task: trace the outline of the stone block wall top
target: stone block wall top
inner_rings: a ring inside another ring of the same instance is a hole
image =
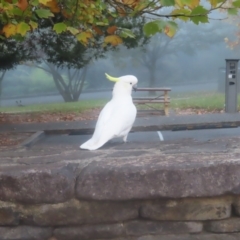
[[[0,227],[0,239],[3,240],[45,240],[49,239],[52,235],[52,230],[49,228],[44,228],[25,226],[19,226],[17,227]]]
[[[66,165],[52,164],[54,165],[36,166],[22,167],[16,166],[4,168],[0,169],[0,200],[4,201],[8,201],[26,203],[50,203],[63,202],[67,200],[72,199],[74,196],[75,176],[72,168],[70,165]]]
[[[9,155],[2,160],[6,164],[0,167],[0,200],[32,204],[41,203],[59,203],[68,201],[74,198],[81,200],[101,200],[112,201],[165,199],[194,197],[213,197],[225,195],[240,195],[240,161],[239,154],[240,138],[232,139],[217,139],[211,142],[187,142],[155,143],[149,144],[137,143],[124,145],[120,144],[98,150],[96,152],[66,149],[62,146],[47,152],[42,163],[40,159],[36,160],[38,152],[34,150],[27,152],[14,152],[12,164]],[[28,157],[30,157],[29,164],[27,164]],[[33,153],[33,157],[28,155]]]
[[[82,171],[77,180],[76,187],[76,195],[78,199],[111,200],[149,199],[166,198],[206,197],[212,197],[230,194],[240,194],[240,160],[231,162],[228,158],[225,162],[222,156],[188,155],[172,155],[168,156],[159,154],[159,156],[149,157],[140,156],[135,159],[114,159],[91,163]]]

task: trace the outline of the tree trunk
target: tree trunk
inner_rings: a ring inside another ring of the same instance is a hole
[[[62,75],[58,72],[58,68],[57,70],[54,65],[46,61],[43,62],[48,66],[48,69],[44,67],[36,65],[35,66],[51,74],[56,87],[59,93],[63,98],[65,102],[73,102],[78,101],[80,95],[82,91],[86,77],[87,67],[86,65],[82,70],[82,72],[80,75],[80,69],[75,69],[73,74],[69,68],[68,73],[68,79],[63,79]]]
[[[53,77],[54,82],[56,87],[58,90],[60,94],[63,98],[65,102],[73,102],[74,100],[72,95],[70,91],[69,90],[69,86],[65,83],[63,78],[62,77],[57,71],[54,66],[55,65],[49,64],[51,63],[46,63],[48,66]]]
[[[155,79],[156,81],[155,74],[155,67],[154,64],[151,68],[150,70],[149,68],[149,87],[151,88],[155,87]],[[154,91],[149,91],[148,95],[149,94],[150,95],[154,95],[157,93]]]
[[[76,87],[76,91],[74,93],[74,100],[77,101],[78,101],[78,100],[83,89],[84,84],[86,79],[87,68],[89,67],[85,66],[83,69],[83,71],[80,78],[79,77],[79,82],[81,78],[80,86],[77,88]]]
[[[1,107],[1,103],[2,89],[2,84],[4,77],[6,73],[6,71],[7,70],[3,71],[1,76],[0,77],[0,105]]]
[[[77,79],[68,79],[69,83],[70,84],[65,84],[64,80],[60,74],[57,71],[51,70],[54,82],[59,92],[63,98],[65,102],[74,102],[78,101],[80,95],[82,91],[86,78],[87,66],[84,68],[82,73],[81,76],[77,76]]]

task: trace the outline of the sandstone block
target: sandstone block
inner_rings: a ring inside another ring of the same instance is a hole
[[[233,200],[233,204],[234,212],[237,216],[240,216],[240,196],[235,196]]]
[[[141,236],[148,235],[156,235],[161,236],[161,240],[164,235],[169,234],[193,233],[197,233],[202,231],[202,223],[184,222],[159,222],[137,221],[132,221],[132,222],[112,224],[89,225],[74,227],[70,227],[56,228],[53,235],[59,240],[95,240],[115,239],[118,240],[140,240]]]
[[[222,155],[201,154],[169,155],[164,155],[140,156],[136,159],[123,157],[119,162],[119,158],[112,153],[111,158],[96,162],[91,162],[81,173],[77,179],[76,190],[76,195],[78,199],[109,200],[122,200],[145,199],[167,198],[208,197],[214,197],[223,195],[227,193],[235,195],[240,193],[240,162],[229,163]]]
[[[177,235],[172,235],[174,234],[168,235],[156,235],[142,236],[134,240],[239,240],[240,238],[240,234],[236,233],[238,234],[195,234],[187,235],[189,234]],[[126,240],[128,240],[127,238]]]
[[[213,234],[206,233],[202,234],[181,234],[173,235],[175,234],[165,235],[148,235],[136,237],[127,237],[115,238],[111,238],[97,239],[100,240],[238,240],[240,239],[240,235],[239,233],[229,234]]]
[[[221,219],[230,217],[231,211],[231,199],[227,197],[221,197],[217,198],[190,198],[171,200],[163,200],[148,202],[141,207],[140,212],[140,216],[144,218],[156,220],[173,221],[187,221],[192,220],[196,221],[200,220]]]
[[[153,235],[148,235],[137,237],[127,237],[113,238],[95,239],[91,239],[94,240],[238,240],[240,239],[240,235],[239,233],[229,234],[206,234],[202,233],[204,234],[181,234]]]
[[[50,165],[46,166],[35,166],[27,168],[19,167],[11,167],[5,168],[0,171],[0,200],[27,203],[54,203],[63,202],[70,199],[74,197],[74,173],[70,166],[64,165]]]
[[[123,236],[125,235],[124,231],[123,226],[122,224],[112,224],[110,225],[96,225],[82,226],[76,227],[56,228],[54,231],[54,235],[57,239],[58,240],[84,240],[105,239],[109,239]]]
[[[0,201],[0,225],[17,225],[19,222],[19,213],[16,209],[16,205],[12,203],[4,202]]]
[[[138,218],[138,205],[134,203],[121,202],[100,202],[92,201],[88,202],[75,200],[74,199],[67,202],[56,204],[47,204],[29,207],[27,205],[23,211],[23,215],[22,217],[26,224],[31,224],[31,223],[42,226],[61,226],[86,224],[99,223],[109,223],[120,222]]]
[[[236,232],[240,232],[240,218],[229,218],[231,219],[227,219],[219,221],[210,221],[206,223],[206,229],[211,232],[220,233],[227,233]]]
[[[161,222],[141,221],[133,221],[124,224],[126,231],[126,235],[129,236],[140,236],[145,235],[170,234],[193,233],[198,233],[202,231],[202,223],[192,222]]]
[[[49,228],[44,228],[25,226],[20,226],[16,227],[0,227],[0,240],[46,240],[51,237],[52,233],[52,230]]]

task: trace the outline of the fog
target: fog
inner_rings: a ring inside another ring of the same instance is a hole
[[[112,83],[106,80],[104,73],[106,72],[113,76],[119,76],[127,74],[135,75],[139,81],[138,87],[170,87],[173,93],[189,93],[205,91],[208,92],[214,92],[219,91],[219,87],[224,81],[225,72],[219,70],[226,67],[225,59],[240,58],[238,47],[232,50],[228,47],[223,38],[234,39],[237,29],[230,21],[225,21],[211,20],[209,24],[199,24],[198,26],[192,23],[179,23],[179,30],[174,38],[171,39],[162,34],[158,34],[151,39],[149,43],[140,48],[132,49],[127,49],[121,46],[117,50],[106,53],[105,58],[101,58],[93,61],[88,66],[86,72],[86,77],[80,99],[98,99],[109,98],[111,94]],[[18,66],[17,68],[7,71],[6,75],[2,83],[2,95],[1,106],[5,106],[16,105],[16,100],[20,100],[25,104],[29,104],[55,102],[60,102],[64,100],[58,93],[51,74],[41,69],[27,66]],[[58,70],[65,79],[66,69]],[[220,19],[219,15],[212,16]]]

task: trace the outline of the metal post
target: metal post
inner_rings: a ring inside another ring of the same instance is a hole
[[[237,74],[238,72],[238,63],[239,59],[226,59],[226,76],[225,95],[225,112],[229,113],[233,113],[237,112],[237,106],[238,88],[237,86],[238,82]]]

